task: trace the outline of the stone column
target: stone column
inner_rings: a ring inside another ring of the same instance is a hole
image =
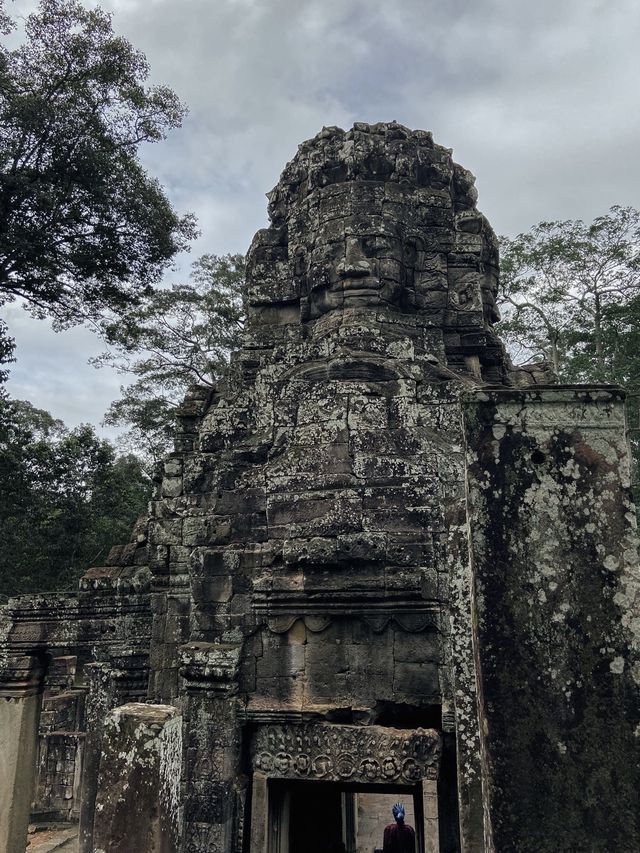
[[[258,771],[254,771],[252,781],[252,794],[250,840],[250,853],[268,853],[268,812],[269,808],[268,791],[268,777]]]
[[[425,853],[440,853],[440,846],[439,841],[440,835],[438,817],[438,804],[437,781],[430,779],[426,779],[422,781],[422,802],[424,833],[424,841]]]
[[[95,801],[96,797],[104,721],[108,712],[114,705],[114,692],[110,669],[106,663],[95,663],[85,665],[84,671],[88,686],[85,708],[85,723],[86,731],[84,761],[82,771],[82,781],[79,832],[79,853],[93,853],[93,829]]]
[[[240,778],[240,740],[236,707],[237,677],[241,648],[240,644],[191,643],[180,647],[181,674],[186,692],[184,716],[184,760],[183,789],[185,793],[184,816],[185,853],[239,853],[242,849],[242,794]]]
[[[179,795],[182,753],[181,734],[181,720],[177,709],[171,706],[131,703],[112,710],[104,722],[93,831],[93,849],[109,853],[175,853],[179,849],[180,821]]]
[[[640,737],[640,588],[635,531],[635,512],[629,494],[629,455],[626,441],[622,392],[611,387],[581,386],[478,392],[466,398],[465,417],[468,458],[468,497],[474,601],[474,627],[486,802],[496,850],[523,853],[557,853],[560,849],[591,853],[640,850]]]
[[[32,656],[11,656],[0,674],[0,849],[6,853],[24,853],[27,841],[27,834],[36,775],[37,747],[43,673],[40,660]]]
[[[85,665],[84,672],[89,687],[85,704],[85,726],[86,730],[85,751],[82,773],[79,844],[80,853],[93,853],[94,846],[93,835],[95,804],[103,738],[103,726],[108,713],[111,709],[124,703],[145,698],[148,680],[148,655],[135,649],[113,650],[109,660]]]
[[[473,648],[472,601],[472,580],[469,562],[469,538],[464,499],[450,503],[446,510],[447,535],[447,563],[450,589],[449,608],[453,708],[450,714],[443,712],[443,728],[445,732],[445,744],[440,782],[441,838],[443,849],[453,849],[459,842],[461,853],[491,853],[493,848],[490,836],[485,837],[480,749],[480,737],[476,683],[476,671]],[[456,806],[450,788],[454,773],[457,781],[459,827],[451,825]],[[455,767],[450,759],[453,746],[450,736],[455,737]]]

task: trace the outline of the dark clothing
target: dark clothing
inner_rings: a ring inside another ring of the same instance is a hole
[[[415,853],[415,833],[413,828],[403,822],[390,824],[384,828],[383,853]]]

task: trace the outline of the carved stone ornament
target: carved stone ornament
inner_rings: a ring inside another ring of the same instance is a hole
[[[264,726],[259,729],[254,738],[252,754],[254,769],[271,778],[303,779],[334,782],[416,784],[424,779],[437,779],[442,746],[439,733],[431,729],[402,730],[377,726],[358,726],[313,723],[295,726]]]
[[[226,830],[224,826],[197,822],[192,822],[187,824],[186,831],[186,840],[185,849],[186,853],[222,853],[226,848]]]
[[[206,643],[189,643],[180,647],[180,671],[186,691],[194,692],[202,689],[223,694],[235,690],[241,648],[240,644]]]
[[[333,616],[343,617],[347,615],[359,619],[370,627],[374,633],[382,633],[390,623],[409,633],[420,633],[426,630],[437,630],[439,612],[434,608],[428,609],[424,608],[424,612],[395,613],[391,614],[385,613],[332,613],[331,616],[290,614],[271,617],[266,620],[267,627],[272,633],[283,634],[289,631],[296,621],[301,620],[307,629],[313,633],[320,633],[330,626]]]

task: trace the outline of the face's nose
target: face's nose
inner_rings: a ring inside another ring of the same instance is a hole
[[[347,238],[345,256],[343,260],[338,264],[338,273],[341,278],[362,278],[370,276],[372,273],[371,265],[369,261],[365,256],[359,241],[354,238]]]

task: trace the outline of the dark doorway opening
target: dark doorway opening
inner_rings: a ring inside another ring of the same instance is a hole
[[[338,853],[342,839],[342,797],[338,786],[328,784],[317,786],[296,786],[291,790],[289,847],[290,853]]]
[[[402,801],[407,809],[407,822],[414,827],[416,834],[416,853],[425,853],[425,824],[423,789],[419,786],[352,785],[333,782],[315,782],[279,780],[269,780],[269,838],[268,853],[353,853],[359,850],[374,853],[382,848],[384,827],[393,821],[391,806],[395,801]],[[436,849],[430,844],[427,849]]]

